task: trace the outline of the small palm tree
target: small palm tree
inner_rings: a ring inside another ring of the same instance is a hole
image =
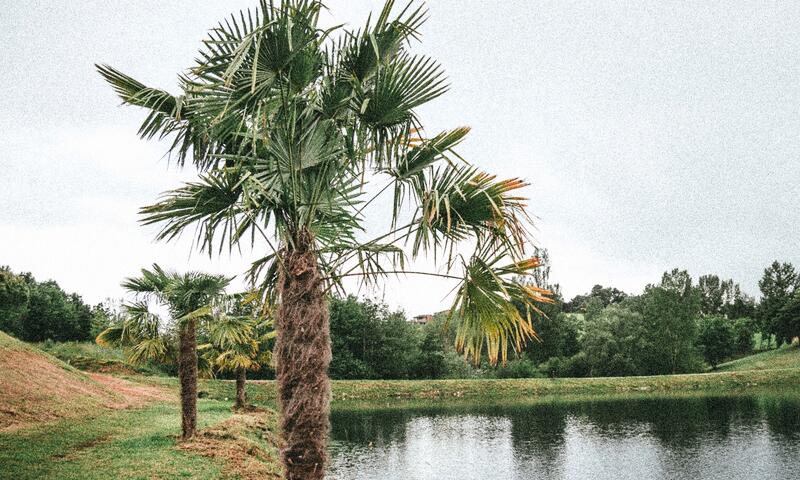
[[[236,377],[236,398],[235,409],[239,410],[247,407],[246,391],[245,387],[247,375],[247,371],[257,371],[272,364],[272,343],[276,335],[271,319],[264,320],[255,315],[241,314],[226,314],[216,318],[213,323],[209,325],[208,334],[210,342],[208,352],[210,363],[216,371],[234,373]]]
[[[159,237],[169,241],[194,226],[199,249],[210,252],[248,242],[267,250],[253,264],[248,276],[269,304],[277,305],[275,361],[285,447],[281,453],[287,480],[324,478],[330,392],[327,370],[331,357],[327,295],[331,289],[344,290],[343,278],[358,277],[368,284],[394,274],[431,274],[455,283],[451,319],[457,326],[457,348],[477,361],[485,351],[491,363],[505,358],[508,348],[520,349],[534,334],[529,313],[547,298],[546,291],[514,281],[516,275],[527,275],[540,264],[526,254],[530,219],[525,209],[525,198],[516,193],[527,184],[519,179],[499,180],[463,160],[453,151],[470,129],[460,128],[427,136],[416,111],[447,91],[446,78],[434,59],[409,53],[427,12],[411,3],[393,16],[394,0],[388,0],[379,15],[358,30],[319,28],[320,0],[285,0],[278,5],[262,0],[259,10],[233,16],[211,31],[193,66],[180,77],[182,91],[178,96],[147,86],[107,65],[97,67],[126,104],[142,107],[149,112],[139,132],[145,138],[172,136],[171,150],[180,166],[189,159],[201,172],[198,180],[167,193],[159,202],[142,209],[144,223],[164,225]],[[364,216],[375,199],[390,194],[389,229],[371,233]],[[438,269],[410,271],[406,260],[431,255]],[[521,314],[512,300],[524,306]]]
[[[196,407],[198,367],[197,346],[197,321],[209,318],[211,314],[211,303],[222,295],[231,279],[221,276],[195,272],[181,274],[165,271],[155,263],[151,270],[141,269],[141,276],[126,279],[121,285],[136,297],[136,302],[124,306],[125,316],[122,321],[100,333],[96,340],[98,344],[123,346],[127,348],[129,361],[136,362],[177,357],[179,379],[181,395],[182,425],[182,439],[192,438],[196,430],[197,411]],[[150,311],[150,302],[156,302],[169,310],[170,319],[164,319]]]

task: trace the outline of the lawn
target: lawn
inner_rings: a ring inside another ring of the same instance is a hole
[[[143,409],[103,412],[93,417],[71,418],[15,432],[0,433],[0,462],[3,466],[3,478],[24,479],[137,479],[194,477],[201,478],[233,478],[224,474],[222,463],[197,455],[188,453],[176,447],[177,435],[180,431],[180,417],[179,408],[176,402],[154,404]],[[199,403],[199,423],[201,427],[220,422],[231,416],[230,405],[224,402],[206,400]]]
[[[19,431],[0,433],[0,477],[19,480],[28,479],[126,479],[211,478],[234,479],[242,477],[234,473],[224,456],[211,458],[192,452],[225,453],[225,447],[235,447],[236,437],[228,431],[220,432],[218,426],[233,419],[229,401],[201,400],[198,405],[198,425],[201,429],[214,425],[208,433],[201,431],[196,441],[179,448],[180,416],[178,403],[157,403],[139,410],[103,411],[94,417],[71,418]],[[276,478],[277,467],[277,453],[271,444],[249,431],[247,454],[256,449],[266,451],[267,464],[251,458],[246,460],[259,463],[262,468],[260,478]],[[263,416],[270,424],[267,430],[275,431],[274,417]]]

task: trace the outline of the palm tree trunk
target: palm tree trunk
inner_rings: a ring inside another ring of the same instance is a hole
[[[246,377],[246,369],[242,368],[237,370],[236,385],[236,398],[235,409],[244,409],[246,406],[246,393],[245,389]]]
[[[281,453],[286,480],[319,480],[324,478],[327,455],[327,440],[329,428],[330,384],[327,372],[331,357],[329,314],[315,253],[302,245],[297,245],[298,249],[284,253],[281,258],[282,266],[279,282],[281,299],[277,319],[277,337],[275,349],[277,383],[281,413],[281,423],[285,445]]]
[[[194,436],[196,430],[197,408],[197,353],[195,320],[189,320],[180,333],[179,360],[179,374],[182,420],[182,439],[186,440]]]

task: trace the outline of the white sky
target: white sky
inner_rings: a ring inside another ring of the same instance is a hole
[[[502,176],[522,176],[530,181],[531,212],[538,217],[537,241],[551,252],[554,276],[568,298],[599,283],[637,292],[668,268],[685,267],[695,276],[710,272],[733,278],[753,295],[762,269],[775,258],[800,264],[800,137],[800,3],[744,2],[492,2],[437,0],[429,3],[430,16],[416,51],[438,58],[449,75],[451,91],[420,112],[431,133],[465,124],[474,129],[459,152],[470,161]],[[56,281],[92,302],[121,295],[120,280],[155,262],[178,270],[199,269],[230,274],[242,273],[256,252],[211,259],[190,251],[188,240],[172,244],[154,243],[155,229],[138,226],[136,211],[193,174],[171,170],[162,156],[168,145],[138,140],[136,131],[144,115],[137,109],[122,106],[94,70],[93,63],[106,62],[150,85],[175,90],[176,74],[191,65],[205,31],[231,12],[257,4],[253,1],[30,1],[6,0],[0,12],[2,106],[0,110],[0,264]],[[430,279],[408,278],[371,293],[414,314],[440,310],[452,285]],[[328,1],[333,22],[360,25],[380,1]]]

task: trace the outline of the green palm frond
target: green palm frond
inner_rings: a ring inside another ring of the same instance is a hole
[[[504,249],[495,250],[490,246],[479,246],[475,253],[464,266],[465,278],[458,287],[455,299],[450,311],[450,321],[456,322],[456,348],[475,362],[480,363],[484,349],[490,363],[494,364],[499,360],[506,361],[509,347],[520,352],[526,341],[537,336],[531,321],[531,312],[541,313],[536,304],[552,302],[549,291],[519,282],[517,277],[527,275],[541,264],[536,258],[504,264],[508,259],[508,251]],[[526,316],[521,314],[514,302],[524,305]]]
[[[146,140],[156,136],[160,139],[173,135],[174,139],[169,151],[177,154],[177,163],[182,166],[189,153],[193,152],[196,164],[202,168],[207,166],[205,158],[209,148],[206,132],[200,126],[202,121],[193,121],[194,115],[191,104],[191,93],[187,92],[183,95],[173,95],[165,91],[147,86],[127,75],[107,65],[96,65],[98,72],[112,87],[125,104],[146,108],[149,112],[139,129],[139,135]],[[182,83],[186,86],[187,80],[182,78]]]
[[[424,23],[426,12],[422,5],[413,10],[411,2],[398,14],[394,20],[390,21],[389,16],[395,5],[395,0],[389,0],[385,4],[374,25],[368,20],[364,29],[348,34],[346,45],[339,44],[337,49],[341,54],[342,59],[337,73],[342,76],[350,76],[358,82],[365,82],[373,76],[381,65],[387,65],[401,50],[403,43],[418,36],[418,29]]]
[[[439,64],[430,58],[418,56],[401,55],[384,69],[377,71],[372,89],[356,97],[359,108],[361,120],[372,128],[389,127],[406,124],[414,118],[413,109],[436,98],[447,91],[446,80]]]
[[[213,322],[209,327],[209,337],[212,343],[219,348],[227,348],[248,342],[251,338],[255,329],[255,321],[250,317],[226,316]]]
[[[214,361],[219,370],[228,371],[236,371],[241,369],[250,370],[256,370],[260,368],[260,366],[256,361],[253,350],[247,351],[226,350],[218,355]]]
[[[420,140],[418,144],[413,146],[402,158],[398,160],[397,165],[388,171],[388,173],[401,181],[408,181],[415,178],[424,170],[432,165],[437,161],[446,157],[447,153],[457,146],[470,131],[470,127],[461,127],[451,131],[443,132],[432,138],[425,140]]]
[[[321,251],[320,265],[331,287],[335,287],[343,293],[342,275],[339,269],[346,264],[340,263],[342,258],[347,258],[349,269],[345,271],[343,275],[353,275],[355,271],[365,285],[370,285],[396,271],[405,269],[407,258],[404,250],[396,245],[376,243],[357,244],[341,243]]]
[[[161,318],[156,314],[151,312],[148,303],[141,301],[135,302],[123,305],[124,318],[122,322],[123,331],[121,337],[122,344],[132,344],[142,339],[151,339],[159,336],[162,325]]]
[[[122,283],[122,287],[134,294],[146,296],[156,296],[163,295],[171,281],[175,278],[175,274],[171,272],[166,272],[158,264],[153,264],[152,269],[141,269],[141,276],[126,278]]]
[[[215,362],[217,353],[211,344],[206,343],[198,345],[197,350],[198,355],[197,358],[198,375],[202,378],[215,378]]]
[[[95,342],[98,345],[110,348],[120,345],[122,341],[124,333],[124,327],[121,322],[120,324],[113,325],[104,330],[96,337]]]
[[[135,344],[129,347],[127,357],[130,362],[136,364],[140,364],[149,361],[161,361],[166,357],[169,351],[169,347],[165,338],[161,337],[155,338],[145,338],[141,339]]]
[[[223,170],[201,175],[200,182],[187,183],[182,187],[165,194],[158,203],[143,208],[139,211],[143,216],[141,222],[146,225],[164,224],[157,238],[170,240],[178,236],[187,226],[196,225],[197,229],[196,241],[201,251],[211,251],[215,236],[221,250],[226,243],[233,242],[241,236],[249,223],[239,202],[243,192],[241,175],[229,170]]]
[[[512,193],[528,184],[518,178],[498,181],[496,177],[480,172],[474,167],[448,165],[437,170],[419,194],[421,203],[418,218],[420,227],[414,241],[414,253],[431,248],[435,250],[437,246],[457,243],[470,238],[488,238],[503,244],[514,257],[520,258],[524,253],[524,248],[529,236],[527,226],[531,221],[525,210],[525,198]]]
[[[148,87],[129,76],[107,65],[97,65],[96,68],[101,75],[112,87],[124,103],[145,108],[151,111],[141,127],[139,133],[143,138],[151,138],[158,133],[162,137],[179,128],[182,117],[184,102],[184,96],[174,96],[165,91]]]
[[[421,139],[415,142],[409,142],[413,147],[397,160],[397,164],[392,168],[388,169],[387,173],[395,179],[393,214],[392,226],[395,226],[403,203],[409,191],[414,192],[424,191],[426,178],[424,172],[430,170],[435,163],[443,159],[447,160],[452,165],[450,155],[460,158],[453,150],[467,134],[471,130],[467,127],[462,127],[448,132],[443,132],[433,138],[425,140]]]

